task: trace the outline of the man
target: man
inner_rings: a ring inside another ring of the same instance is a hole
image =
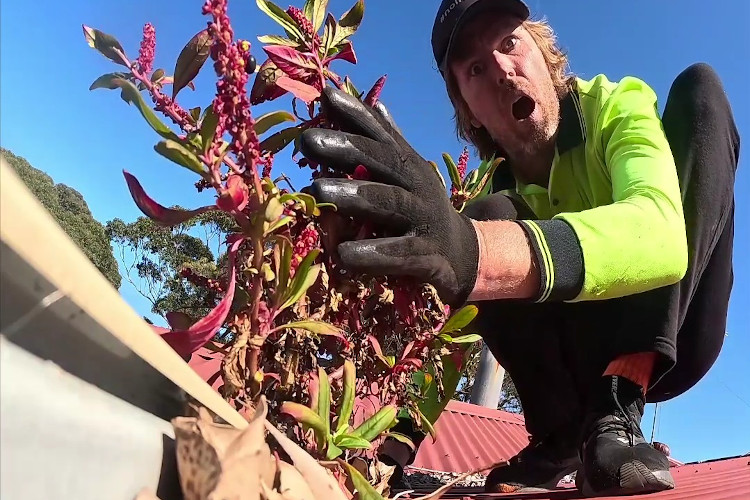
[[[311,190],[320,201],[336,203],[339,213],[373,221],[394,237],[341,243],[337,249],[344,264],[352,269],[380,275],[409,275],[432,284],[454,308],[473,301],[481,309],[476,324],[487,345],[512,378],[518,390],[531,443],[505,465],[489,473],[487,491],[515,491],[554,487],[561,477],[574,471],[584,494],[632,494],[674,488],[667,458],[645,441],[640,426],[645,401],[665,401],[686,391],[705,375],[721,351],[732,282],[733,192],[740,140],[721,83],[710,67],[700,64],[689,67],[674,80],[662,118],[658,116],[655,93],[641,80],[630,77],[612,83],[602,74],[588,81],[565,74],[565,60],[548,25],[530,20],[528,7],[519,0],[442,0],[432,32],[433,52],[455,111],[458,134],[475,145],[483,158],[496,154],[506,159],[494,180],[495,192],[456,213],[431,166],[408,145],[381,105],[372,109],[332,88],[323,93],[325,111],[343,131],[317,129],[304,132],[300,147],[307,158],[351,171],[362,163],[371,173],[371,181],[318,179]],[[392,442],[387,453],[402,467],[412,460]]]

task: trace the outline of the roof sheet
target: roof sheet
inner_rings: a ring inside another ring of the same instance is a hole
[[[437,438],[434,444],[429,437],[420,446],[412,467],[416,468],[448,472],[464,472],[502,461],[511,457],[529,443],[529,436],[525,428],[523,417],[516,414],[451,400],[435,425]]]
[[[676,489],[639,496],[633,498],[648,500],[746,500],[750,498],[750,454],[739,457],[722,459],[714,461],[673,466],[671,470],[676,482]],[[546,493],[520,494],[485,494],[478,488],[456,488],[446,494],[443,498],[481,500],[504,499],[549,500],[570,500],[583,498],[573,486],[567,485]],[[427,493],[427,490],[418,490],[401,497],[405,498],[414,497]],[[602,500],[620,500],[624,497],[596,497]]]
[[[422,443],[411,468],[454,473],[462,473],[509,459],[529,443],[529,436],[525,428],[523,416],[518,414],[483,407],[467,403],[451,400],[435,425],[438,437],[434,443],[428,438]],[[669,463],[673,466],[683,464],[671,458]]]

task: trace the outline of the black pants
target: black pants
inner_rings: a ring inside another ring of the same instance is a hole
[[[678,284],[623,298],[575,303],[533,303],[514,301],[481,302],[476,322],[487,345],[515,383],[522,404],[528,432],[540,437],[581,417],[590,388],[617,355],[641,352],[657,352],[659,357],[647,398],[649,402],[664,401],[684,393],[705,375],[717,359],[724,340],[729,298],[733,280],[732,261],[734,218],[734,183],[739,151],[739,138],[728,101],[719,78],[709,66],[697,63],[681,73],[672,84],[662,118],[665,131],[677,165],[683,200],[689,250],[689,265],[686,276]],[[523,207],[498,193],[466,209],[470,216],[480,219],[516,219],[534,216]]]

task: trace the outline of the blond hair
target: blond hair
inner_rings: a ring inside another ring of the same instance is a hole
[[[568,72],[568,57],[558,45],[554,32],[546,20],[542,19],[537,21],[525,20],[522,25],[538,46],[545,60],[558,96],[561,99],[567,93],[576,77]],[[498,152],[498,146],[484,127],[475,128],[471,123],[471,117],[468,106],[462,97],[456,80],[449,69],[445,76],[446,86],[448,95],[454,108],[454,120],[458,137],[472,144],[482,159],[488,159]]]

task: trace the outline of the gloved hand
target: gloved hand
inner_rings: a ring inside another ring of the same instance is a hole
[[[310,160],[350,173],[359,165],[365,166],[371,176],[369,181],[325,178],[315,180],[308,191],[320,202],[335,203],[339,214],[369,221],[392,236],[374,239],[342,242],[337,247],[343,265],[348,269],[373,275],[409,276],[434,286],[443,301],[454,307],[462,305],[474,287],[477,275],[478,253],[477,235],[469,218],[457,212],[451,204],[446,190],[432,166],[409,145],[386,114],[341,91],[330,87],[323,90],[322,101],[323,113],[343,131],[324,129],[308,129],[301,135],[300,150]]]

